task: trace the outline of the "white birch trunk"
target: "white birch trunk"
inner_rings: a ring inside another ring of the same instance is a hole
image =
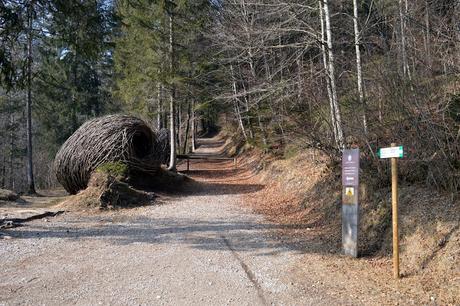
[[[406,45],[406,36],[405,31],[406,27],[405,22],[405,14],[407,14],[407,0],[403,6],[403,0],[399,0],[399,4],[400,26],[400,32],[401,38],[400,36],[401,44],[401,56],[402,64],[403,76],[407,76],[407,77],[411,78],[408,63]]]
[[[242,131],[243,136],[246,142],[248,138],[244,125],[242,118],[238,100],[237,95],[237,91],[235,75],[234,74],[233,65],[230,65],[231,74],[232,78],[232,88],[234,96],[235,96],[233,100],[234,100],[235,111],[239,125]]]
[[[343,150],[344,144],[344,137],[342,128],[341,117],[338,101],[337,92],[335,81],[335,63],[332,42],[332,36],[330,20],[329,4],[329,0],[323,0],[324,18],[325,19],[326,31],[328,55],[328,71],[330,82],[330,86],[332,98],[332,103],[333,117],[332,119],[335,124],[336,142],[338,148]]]
[[[357,0],[353,0],[354,12],[354,25],[355,47],[356,58],[357,74],[357,85],[359,98],[359,102],[363,109],[362,112],[363,112],[362,117],[364,134],[367,135],[367,122],[366,109],[366,105],[364,93],[362,74],[362,69],[360,49],[360,37],[358,21],[358,9]]]
[[[333,129],[334,139],[337,139],[336,130],[336,126],[334,114],[334,108],[333,104],[331,86],[328,69],[328,62],[326,48],[325,46],[326,42],[325,33],[324,18],[323,14],[322,1],[324,0],[319,0],[318,2],[320,15],[321,31],[321,47],[323,64],[324,70],[326,74],[326,83],[327,93],[330,105],[330,111],[331,121]]]

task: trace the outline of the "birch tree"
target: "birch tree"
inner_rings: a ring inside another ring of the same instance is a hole
[[[400,44],[402,67],[403,75],[408,77],[409,79],[411,78],[410,71],[408,63],[407,55],[407,51],[406,26],[406,18],[408,5],[407,0],[399,0],[398,3],[399,7],[400,37]]]
[[[325,23],[326,39],[327,44],[328,66],[328,77],[330,81],[330,86],[332,101],[331,107],[332,111],[332,122],[334,129],[334,133],[337,146],[340,149],[342,149],[344,145],[344,138],[342,126],[341,116],[337,94],[336,82],[335,78],[335,63],[332,40],[332,35],[330,17],[329,4],[329,0],[323,0],[323,6]]]
[[[359,22],[358,15],[358,7],[357,0],[353,0],[353,9],[354,13],[353,17],[354,25],[354,32],[355,48],[356,58],[357,80],[357,86],[360,105],[362,106],[362,118],[364,134],[368,135],[367,134],[367,127],[366,106],[364,92],[363,84],[362,69],[361,63],[360,40]]]

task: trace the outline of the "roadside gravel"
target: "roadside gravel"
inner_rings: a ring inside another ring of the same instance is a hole
[[[0,288],[0,304],[9,305],[59,305],[68,304],[91,305],[262,305],[316,305],[337,304],[337,300],[318,290],[302,291],[290,277],[289,270],[300,257],[298,252],[287,247],[271,233],[276,227],[238,205],[239,194],[208,194],[204,189],[200,194],[163,199],[163,205],[155,205],[128,210],[92,215],[70,213],[49,219],[33,221],[25,226],[10,231],[11,240],[0,240],[0,261],[2,273]],[[341,304],[348,303],[341,299]]]
[[[232,163],[227,161],[209,162],[194,161],[189,175],[202,184],[190,194],[176,195],[163,195],[160,201],[147,206],[132,209],[90,214],[71,212],[56,217],[29,222],[25,226],[9,230],[10,240],[0,239],[0,268],[2,272],[0,283],[0,305],[256,305],[354,305],[360,304],[343,296],[332,296],[318,286],[316,281],[303,280],[301,286],[292,274],[302,257],[302,253],[277,235],[278,226],[265,221],[261,216],[255,215],[241,204],[242,196],[254,193],[264,187],[256,184],[239,183],[242,178],[240,170],[234,170]],[[208,146],[205,142],[200,153],[218,153],[219,147],[212,139]]]

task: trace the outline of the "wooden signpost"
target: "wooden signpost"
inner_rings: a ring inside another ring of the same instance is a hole
[[[397,159],[402,158],[404,153],[402,146],[396,146],[395,144],[391,144],[391,147],[387,148],[381,148],[378,152],[378,156],[383,159],[391,158],[392,189],[392,217],[393,239],[393,272],[394,278],[400,278],[399,265],[399,247],[398,224],[398,170]]]

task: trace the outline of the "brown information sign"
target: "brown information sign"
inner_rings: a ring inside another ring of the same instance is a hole
[[[342,186],[359,186],[359,149],[350,149],[348,150],[344,150],[343,154],[342,163]]]
[[[344,254],[356,257],[358,256],[358,232],[359,218],[358,209],[359,171],[359,149],[343,150],[342,165],[342,242]]]

